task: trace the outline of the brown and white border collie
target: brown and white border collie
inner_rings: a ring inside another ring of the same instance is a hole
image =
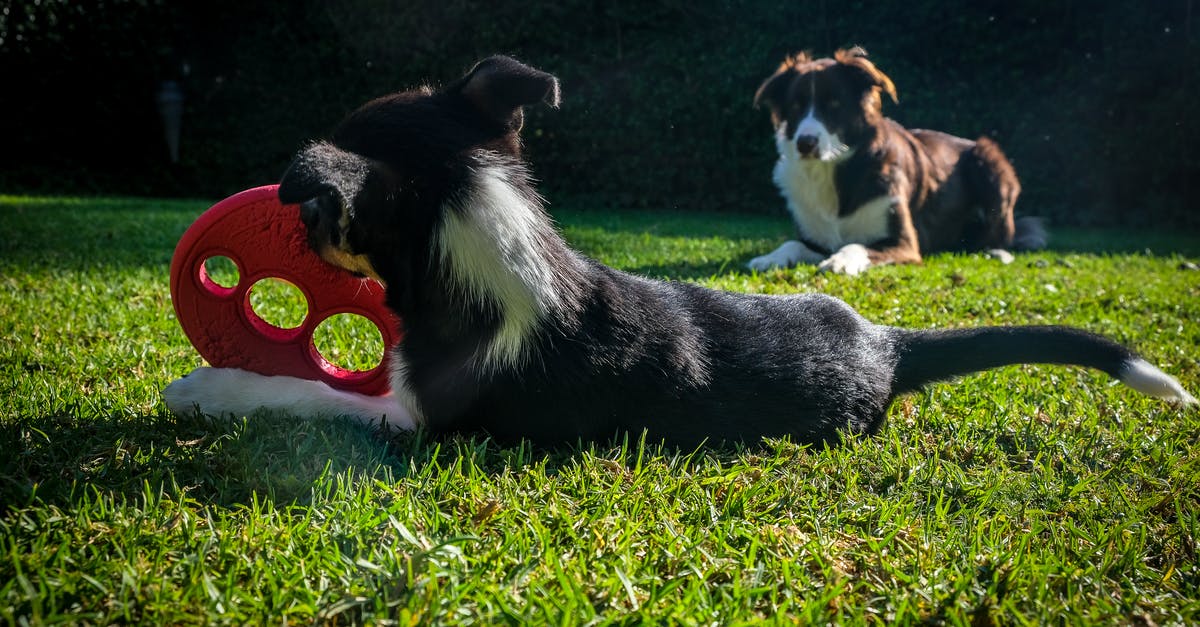
[[[644,279],[607,267],[570,249],[546,214],[521,155],[522,106],[559,100],[557,79],[506,57],[491,57],[445,88],[404,91],[368,102],[345,119],[329,138],[301,149],[277,190],[283,203],[298,203],[312,248],[330,263],[383,282],[388,305],[404,323],[403,341],[389,350],[391,395],[375,398],[334,390],[323,383],[286,377],[268,377],[234,369],[200,368],[168,386],[163,395],[172,411],[246,415],[261,407],[304,418],[345,416],[402,429],[483,432],[504,441],[526,439],[545,444],[566,444],[646,431],[652,440],[691,446],[704,441],[757,441],[764,436],[789,437],[798,442],[836,442],[845,434],[877,432],[894,397],[939,379],[1018,362],[1077,364],[1100,369],[1143,392],[1186,404],[1195,400],[1171,377],[1111,340],[1067,327],[992,327],[946,330],[910,330],[873,324],[838,299],[819,294],[775,296],[720,292],[691,284]]]
[[[922,255],[943,251],[993,250],[993,255],[1010,258],[1004,248],[1030,249],[1044,246],[1044,236],[1036,219],[1014,221],[1013,208],[1021,188],[1016,173],[998,146],[986,137],[971,141],[935,131],[908,129],[881,114],[881,95],[897,100],[894,82],[867,59],[864,51],[858,47],[837,52],[833,58],[811,59],[806,52],[791,56],[758,88],[754,104],[768,107],[775,127],[778,156],[773,179],[786,200],[800,237],[748,262],[751,269],[760,270],[815,262],[820,270],[854,275],[873,265],[922,262]]]

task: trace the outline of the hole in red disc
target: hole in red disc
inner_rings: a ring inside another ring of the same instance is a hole
[[[294,284],[279,278],[269,277],[255,282],[249,291],[248,295],[251,312],[264,323],[280,329],[295,329],[303,324],[308,314],[308,304],[304,293]]]
[[[225,256],[217,255],[206,258],[200,267],[200,282],[210,291],[220,296],[225,296],[231,293],[236,288],[240,281],[240,273],[237,265],[233,260]]]
[[[372,370],[381,364],[384,357],[385,347],[382,335],[376,324],[369,319],[360,315],[348,313],[339,313],[325,319],[314,329],[313,340],[317,353],[333,366],[346,371],[361,372]]]

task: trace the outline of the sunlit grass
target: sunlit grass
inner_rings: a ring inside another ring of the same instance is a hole
[[[161,386],[202,363],[174,321],[166,276],[174,243],[206,202],[121,199],[0,198],[0,621],[185,624],[314,622],[575,624],[592,622],[741,623],[774,620],[813,623],[867,622],[1189,624],[1199,621],[1200,412],[1179,410],[1114,385],[1102,374],[1060,367],[1012,367],[937,386],[898,401],[882,436],[833,450],[809,450],[786,442],[680,451],[628,439],[555,451],[498,446],[481,437],[436,439],[420,434],[387,438],[341,421],[307,423],[280,415],[206,421],[170,415],[158,399]],[[844,298],[873,320],[912,327],[1066,322],[1102,332],[1138,348],[1194,391],[1200,389],[1200,272],[1187,269],[1200,255],[1198,238],[1179,234],[1057,232],[1056,249],[1002,265],[978,255],[935,256],[922,267],[880,268],[860,278],[815,275],[811,268],[753,274],[740,270],[747,259],[772,248],[789,234],[785,218],[555,209],[569,240],[606,263],[645,274],[755,293],[825,292]],[[368,353],[370,328],[330,335],[330,350],[344,356]]]

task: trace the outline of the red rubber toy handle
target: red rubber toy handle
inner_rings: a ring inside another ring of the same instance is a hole
[[[283,375],[322,381],[336,388],[371,395],[388,393],[387,352],[381,364],[367,371],[349,371],[330,363],[316,349],[312,335],[319,324],[331,316],[343,313],[362,315],[378,327],[386,347],[394,347],[400,338],[400,322],[386,306],[384,287],[376,281],[358,278],[322,260],[307,245],[307,231],[300,219],[298,205],[282,205],[277,196],[277,184],[244,191],[219,202],[201,215],[182,236],[172,258],[170,284],[175,313],[183,330],[200,355],[213,367],[239,368],[267,375]],[[308,312],[300,327],[282,329],[262,320],[250,307],[250,288],[261,279],[275,277],[295,285],[307,300]],[[240,276],[237,285],[227,289],[210,280],[204,267],[205,260],[218,255],[232,259]]]

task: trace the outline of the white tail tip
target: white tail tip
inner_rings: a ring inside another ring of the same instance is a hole
[[[1190,394],[1172,377],[1141,358],[1135,358],[1126,362],[1121,369],[1119,376],[1120,381],[1132,388],[1145,394],[1166,400],[1188,405],[1197,403],[1197,399]]]

